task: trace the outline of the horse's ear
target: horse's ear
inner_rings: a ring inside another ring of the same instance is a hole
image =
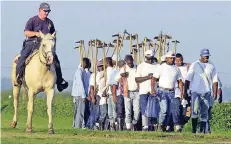
[[[55,32],[51,35],[54,39],[56,36],[56,32]]]
[[[40,36],[43,40],[44,37],[44,34],[39,30]]]

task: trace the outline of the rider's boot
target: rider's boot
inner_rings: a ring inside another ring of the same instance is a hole
[[[60,92],[67,88],[68,86],[68,82],[65,81],[62,76],[61,67],[60,62],[56,54],[55,53],[54,59],[55,57],[55,69],[57,77],[57,81],[56,82],[58,91]]]

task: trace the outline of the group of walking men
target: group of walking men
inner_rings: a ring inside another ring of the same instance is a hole
[[[126,55],[123,60],[119,58],[117,65],[116,62],[116,55],[106,58],[105,67],[103,59],[97,60],[97,73],[89,72],[92,64],[88,58],[83,58],[82,62],[76,70],[73,82],[72,93],[74,105],[74,113],[73,128],[85,128],[97,130],[113,130],[155,131],[157,130],[169,132],[174,131],[181,132],[186,122],[192,117],[192,132],[196,134],[198,121],[198,114],[200,121],[200,127],[198,131],[202,133],[210,132],[209,119],[209,115],[214,101],[217,97],[217,91],[221,83],[220,82],[214,65],[209,60],[210,53],[208,49],[202,49],[200,52],[200,59],[190,64],[183,63],[183,56],[179,53],[176,54],[171,51],[167,52],[161,59],[159,64],[152,50],[145,51],[145,61],[135,66],[132,55]]]

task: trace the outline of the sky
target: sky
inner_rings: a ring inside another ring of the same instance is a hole
[[[231,2],[205,2],[193,1],[189,2],[177,1],[178,2],[171,1],[167,2],[149,1],[145,2],[141,1],[127,2],[123,1],[107,2],[103,1],[93,2],[88,1],[86,2],[75,1],[63,2],[47,1],[51,6],[51,12],[48,17],[54,22],[57,33],[57,47],[56,52],[60,60],[64,78],[68,80],[72,80],[76,69],[79,64],[79,52],[74,48],[76,45],[76,41],[83,39],[86,43],[91,39],[97,38],[106,42],[110,42],[113,40],[112,35],[118,33],[122,34],[125,29],[132,34],[139,33],[139,42],[146,37],[153,39],[153,37],[158,35],[162,29],[163,33],[169,34],[180,42],[177,47],[177,52],[183,54],[185,62],[193,62],[199,59],[200,51],[203,48],[208,48],[212,55],[209,59],[214,63],[223,84],[231,86],[231,67],[229,63],[229,59],[231,52],[231,43],[230,39],[231,29]],[[38,14],[38,9],[41,2],[33,2],[29,1],[19,2],[20,1],[10,2],[5,1],[1,3],[1,77],[10,77],[11,65],[14,56],[19,53],[22,47],[22,43],[25,38],[23,32],[25,25],[29,18]],[[122,59],[128,52],[128,47],[129,41],[125,41],[121,53]],[[169,46],[173,49],[173,43]]]

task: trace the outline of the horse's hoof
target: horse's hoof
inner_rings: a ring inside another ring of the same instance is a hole
[[[11,122],[10,126],[11,128],[15,128],[17,125],[17,121],[12,121],[14,122]]]
[[[34,132],[33,131],[32,128],[27,128],[26,131],[26,133],[30,134]]]
[[[48,133],[51,134],[55,134],[54,130],[53,129],[49,129]]]

